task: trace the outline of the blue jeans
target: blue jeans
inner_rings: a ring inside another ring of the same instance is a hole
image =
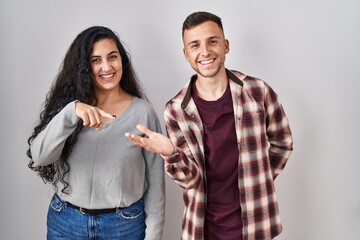
[[[104,239],[139,240],[143,240],[145,237],[145,220],[144,203],[143,199],[140,200],[128,207],[112,213],[107,213],[96,215],[89,215],[81,213],[80,211],[67,205],[59,196],[55,194],[51,201],[48,211],[47,222],[47,240],[79,240],[90,239],[99,240]]]

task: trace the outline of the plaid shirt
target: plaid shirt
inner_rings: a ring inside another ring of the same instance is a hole
[[[229,80],[233,103],[237,140],[239,149],[238,172],[238,181],[242,213],[243,227],[243,240],[267,240],[272,239],[279,234],[282,230],[274,184],[274,180],[284,167],[292,151],[292,137],[287,118],[275,92],[262,80],[247,76],[239,72],[226,70]],[[167,134],[177,148],[176,153],[164,158],[166,171],[171,178],[183,188],[184,202],[184,211],[182,227],[182,240],[197,240],[204,239],[204,224],[206,208],[207,193],[204,151],[203,126],[196,106],[191,96],[191,82],[196,80],[198,76],[194,75],[186,86],[172,99],[166,105],[164,114]]]

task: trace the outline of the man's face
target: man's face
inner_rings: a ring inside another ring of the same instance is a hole
[[[183,41],[184,43],[184,48],[183,50],[185,58],[188,60],[192,68],[201,76],[198,77],[215,77],[219,73],[222,68],[224,68],[225,56],[229,51],[229,43],[227,39],[225,39],[224,35],[220,27],[216,23],[211,21],[208,21],[189,29],[184,31]]]

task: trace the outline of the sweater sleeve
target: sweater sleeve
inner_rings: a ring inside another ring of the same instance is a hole
[[[143,151],[146,167],[146,173],[147,189],[144,195],[145,206],[146,220],[146,229],[145,240],[155,240],[153,239],[161,240],[162,238],[164,222],[165,222],[165,187],[164,168],[164,164],[163,160],[160,155],[144,150]],[[152,112],[148,118],[147,127],[151,130],[156,132],[161,133],[161,126],[155,112]]]
[[[35,166],[45,166],[55,162],[60,158],[61,154],[67,138],[72,134],[76,127],[76,125],[79,119],[75,113],[75,100],[66,105],[48,124],[36,137],[30,145],[30,149]]]

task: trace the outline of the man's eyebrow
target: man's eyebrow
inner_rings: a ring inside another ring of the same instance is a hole
[[[206,39],[207,41],[210,40],[216,39],[220,39],[220,37],[218,36],[212,36]],[[200,41],[201,40],[194,40],[190,42],[186,45],[188,46],[194,43],[196,43]]]

